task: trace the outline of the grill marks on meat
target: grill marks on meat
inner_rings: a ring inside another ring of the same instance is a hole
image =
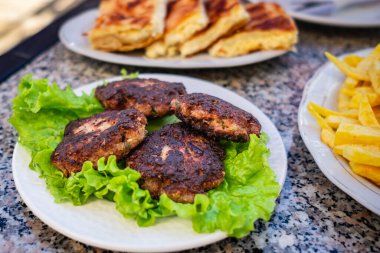
[[[248,142],[250,134],[254,134],[259,135],[261,130],[261,126],[257,119],[249,113],[227,102],[216,97],[200,93],[193,93],[191,94],[185,95],[173,100],[171,103],[171,109],[178,118],[193,128],[204,133],[210,137],[221,139],[225,139],[240,142]]]
[[[99,158],[115,155],[118,160],[124,157],[143,140],[146,134],[145,127],[147,123],[146,117],[140,112],[134,109],[129,109],[118,111],[108,111],[94,115],[88,118],[76,120],[68,124],[65,129],[63,141],[57,147],[53,153],[51,159],[52,163],[61,170],[68,176],[73,172],[77,172],[81,170],[82,166],[85,161],[91,161],[95,167]]]
[[[158,131],[154,132],[136,149],[127,157],[127,162],[130,167],[141,173],[140,185],[143,189],[147,189],[155,199],[164,193],[170,198],[176,202],[187,203],[192,203],[196,193],[204,193],[211,189],[216,188],[224,179],[224,171],[223,162],[225,155],[225,151],[216,141],[208,139],[202,135],[191,130],[182,123],[167,125]]]
[[[96,87],[95,95],[106,109],[115,110],[119,110],[129,108],[134,108],[142,112],[146,117],[161,117],[170,113],[170,104],[171,100],[178,97],[178,96],[186,94],[186,89],[182,83],[174,83],[166,82],[155,79],[134,79],[128,80],[117,81],[110,83],[105,86]]]

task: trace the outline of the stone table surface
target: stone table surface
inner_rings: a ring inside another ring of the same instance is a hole
[[[276,208],[270,221],[266,223],[258,222],[255,231],[241,239],[229,238],[215,244],[192,250],[187,252],[254,252],[258,251],[273,252],[380,252],[380,217],[372,213],[335,186],[320,171],[301,139],[297,125],[297,111],[305,83],[326,60],[322,52],[327,51],[337,55],[375,46],[380,40],[380,29],[354,29],[332,28],[299,23],[300,39],[296,52],[289,53],[278,58],[261,63],[241,67],[222,69],[194,70],[171,70],[134,67],[126,66],[127,70],[145,73],[171,73],[192,76],[208,80],[236,92],[258,106],[274,123],[280,132],[286,147],[288,159],[288,174]],[[17,85],[22,75],[32,72],[35,78],[47,78],[63,87],[68,83],[75,87],[103,78],[119,75],[122,66],[93,60],[68,51],[62,44],[58,43],[0,85],[0,248],[0,252],[102,252],[102,250],[77,242],[54,231],[33,214],[23,202],[15,187],[12,175],[11,164],[12,154],[17,136],[15,131],[8,122],[11,111],[11,102],[17,91]]]

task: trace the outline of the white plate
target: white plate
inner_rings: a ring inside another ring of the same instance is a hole
[[[332,63],[327,63],[322,67],[306,85],[301,103],[299,107],[298,120],[299,129],[303,140],[321,170],[329,180],[361,204],[380,216],[380,188],[369,181],[353,173],[348,164],[343,158],[334,154],[330,148],[320,141],[320,128],[316,121],[309,113],[307,107],[308,103],[312,101],[317,104],[335,110],[337,109],[337,102],[338,92],[345,77]],[[367,49],[353,53],[362,56],[367,55],[373,49]]]
[[[269,2],[277,2],[282,5],[291,16],[297,19],[308,22],[313,23],[326,25],[330,26],[351,27],[380,27],[380,1],[375,2],[368,4],[354,5],[337,11],[332,14],[318,14],[310,14],[303,11],[297,11],[292,8],[289,3],[292,1],[296,2],[298,0],[263,0]],[[253,3],[258,1],[252,0]]]
[[[218,58],[212,57],[205,53],[200,54],[189,58],[184,59],[180,57],[155,59],[145,58],[143,52],[124,53],[111,53],[92,49],[85,35],[83,35],[93,27],[98,11],[96,10],[89,10],[67,21],[61,28],[59,32],[59,37],[62,43],[69,49],[77,53],[88,57],[107,62],[137,66],[183,69],[202,68],[217,68],[238,66],[261,62],[284,54],[287,52],[282,50],[270,51],[261,51],[242,56],[230,58]]]
[[[31,157],[21,145],[17,144],[13,154],[12,167],[14,180],[18,191],[26,204],[41,220],[57,231],[71,238],[90,245],[111,250],[141,252],[163,252],[184,250],[209,244],[218,241],[227,237],[224,232],[217,232],[210,234],[200,234],[193,232],[190,220],[173,217],[162,219],[156,225],[145,228],[138,227],[133,219],[125,219],[115,208],[114,203],[101,200],[95,200],[82,206],[74,206],[70,203],[64,204],[55,204],[53,198],[46,189],[44,181],[40,179],[36,173],[28,168]],[[224,88],[202,80],[188,77],[160,74],[141,74],[141,78],[155,78],[166,81],[181,82],[185,85],[188,92],[201,92],[214,95],[227,101],[253,114],[261,122],[264,132],[268,133],[270,139],[268,146],[272,152],[268,162],[275,172],[279,183],[282,187],[286,178],[287,162],[285,149],[279,133],[268,117],[249,101]],[[104,81],[98,81],[74,90],[78,95],[83,91],[88,93],[95,87]],[[120,79],[120,77],[107,79],[111,81]]]

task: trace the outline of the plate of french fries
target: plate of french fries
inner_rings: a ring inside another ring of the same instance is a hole
[[[340,57],[334,56],[326,51],[325,56],[331,61],[323,66],[306,85],[299,109],[298,122],[301,135],[306,145],[322,172],[336,185],[360,203],[375,213],[380,215],[380,43],[374,48],[360,51]]]

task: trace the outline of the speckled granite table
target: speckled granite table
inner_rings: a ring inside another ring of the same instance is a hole
[[[257,222],[256,231],[241,239],[227,239],[209,246],[189,251],[194,252],[253,252],[262,250],[268,252],[323,252],[328,251],[337,252],[380,252],[380,217],[370,212],[332,184],[320,171],[302,141],[297,126],[297,110],[305,83],[325,60],[323,52],[327,50],[335,54],[340,54],[373,46],[380,41],[380,29],[361,30],[330,28],[299,23],[300,33],[300,40],[297,53],[291,53],[273,60],[249,66],[217,70],[187,70],[182,71],[127,67],[131,71],[138,70],[143,73],[162,72],[194,76],[209,80],[236,92],[253,102],[269,116],[281,133],[288,153],[288,175],[277,206],[270,222],[266,223]],[[54,231],[35,217],[22,201],[15,188],[12,176],[11,165],[12,154],[16,138],[16,133],[7,121],[11,112],[11,100],[15,95],[18,82],[21,76],[27,73],[33,73],[35,77],[47,78],[63,86],[68,83],[76,87],[95,80],[119,74],[122,66],[104,63],[77,55],[65,49],[61,44],[57,44],[32,62],[5,82],[0,85],[0,245],[0,252],[101,252],[102,250],[81,244]]]

